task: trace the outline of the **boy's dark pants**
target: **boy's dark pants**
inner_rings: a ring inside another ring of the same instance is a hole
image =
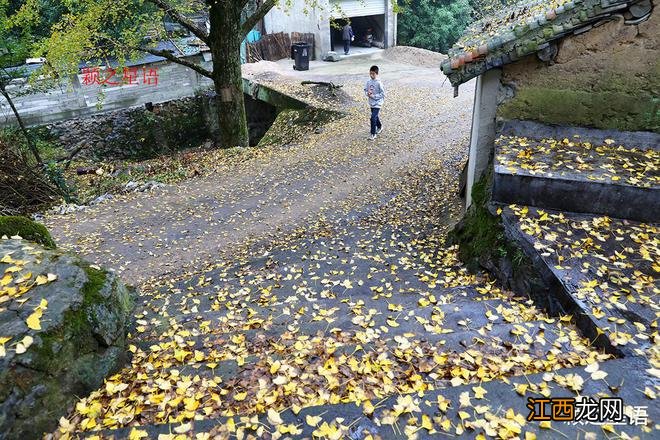
[[[371,108],[371,135],[375,135],[377,131],[378,128],[379,130],[382,126],[379,116],[380,108]]]
[[[344,53],[347,54],[349,53],[350,47],[350,40],[343,40],[344,42]]]

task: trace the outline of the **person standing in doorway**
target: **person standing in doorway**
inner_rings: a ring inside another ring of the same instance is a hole
[[[350,44],[354,39],[354,34],[352,28],[349,21],[348,20],[342,30],[342,37],[344,44],[344,54],[348,56],[350,49]]]
[[[371,124],[370,139],[374,140],[378,134],[382,131],[382,125],[379,116],[380,111],[384,102],[385,94],[384,88],[378,77],[379,73],[379,68],[375,65],[371,67],[369,72],[370,78],[365,84],[364,91],[368,98],[369,105],[371,109]]]

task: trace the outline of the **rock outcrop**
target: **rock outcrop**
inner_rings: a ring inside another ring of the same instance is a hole
[[[126,339],[127,329],[134,303],[134,291],[121,283],[114,275],[69,254],[44,248],[37,244],[15,238],[0,240],[0,439],[38,438],[45,432],[55,428],[58,420],[77,399],[102,385],[104,378],[121,367],[127,359]]]

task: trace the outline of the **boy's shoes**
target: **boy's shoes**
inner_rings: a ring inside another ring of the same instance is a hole
[[[369,138],[369,140],[375,140],[376,138],[376,134],[371,134]]]
[[[376,133],[379,134],[381,133],[383,129],[382,128],[381,126],[379,129],[378,127]]]

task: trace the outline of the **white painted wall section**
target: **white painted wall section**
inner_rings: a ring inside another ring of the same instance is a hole
[[[265,29],[267,34],[282,32],[288,33],[295,32],[315,34],[315,46],[317,58],[329,50],[330,42],[329,5],[324,1],[319,2],[321,8],[310,8],[304,0],[294,0],[290,8],[278,7],[273,8],[264,18],[264,23]]]
[[[391,2],[387,0],[331,0],[331,12],[333,18],[341,18],[342,16],[351,17],[355,17],[385,14],[388,6]],[[332,6],[336,5],[340,8],[338,9]]]
[[[498,94],[500,86],[501,69],[492,69],[477,78],[477,83],[475,89],[475,95],[468,163],[468,169],[466,187],[466,210],[472,203],[471,193],[474,183],[480,179],[486,170],[494,152],[494,143],[496,135],[496,115]]]

